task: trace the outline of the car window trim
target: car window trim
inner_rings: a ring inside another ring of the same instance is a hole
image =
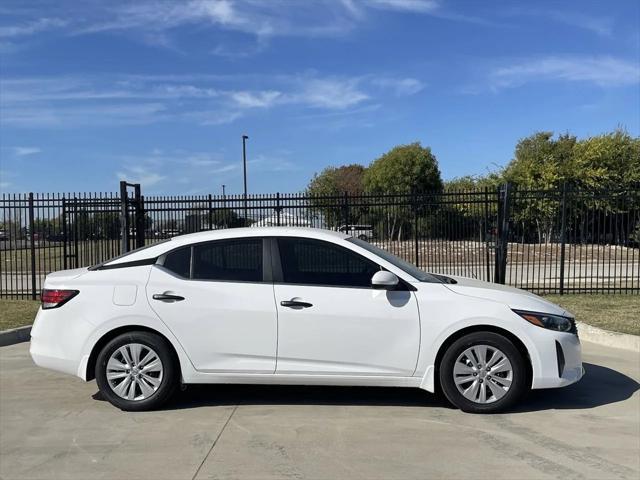
[[[332,245],[345,250],[369,262],[378,266],[382,270],[388,270],[388,269],[371,259],[363,255],[356,251],[339,244],[322,239],[297,236],[275,236],[270,238],[272,244],[271,251],[273,258],[274,285],[292,285],[331,288],[343,288],[358,289],[373,290],[372,285],[367,286],[345,285],[327,284],[307,283],[285,282],[282,267],[282,261],[278,244],[279,239],[287,239],[292,238],[315,241]],[[399,281],[398,286],[394,291],[415,291],[417,288],[398,276]]]
[[[162,268],[163,271],[170,272],[173,276],[182,280],[195,281],[233,283],[251,283],[256,284],[273,283],[273,275],[270,246],[267,243],[267,237],[237,237],[231,238],[203,241],[177,247],[164,253],[158,257],[154,264]],[[259,239],[262,243],[262,280],[258,281],[250,280],[238,280],[193,278],[194,270],[194,252],[196,246],[233,241],[248,240]],[[167,256],[172,253],[183,248],[190,248],[189,277],[184,277],[164,267],[164,262]]]
[[[109,265],[103,264],[96,265],[88,268],[90,271],[113,270],[111,269],[127,268],[141,266],[150,265],[154,265],[159,257],[150,258],[138,260],[127,262],[122,262],[114,264]]]

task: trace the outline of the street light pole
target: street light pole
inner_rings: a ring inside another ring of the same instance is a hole
[[[246,141],[249,137],[246,135],[242,135],[243,153],[243,168],[244,190],[244,210],[245,226],[247,226],[248,220],[247,187],[247,182],[246,159]]]
[[[224,184],[222,184],[222,194],[224,198],[225,195],[225,189],[226,185]]]

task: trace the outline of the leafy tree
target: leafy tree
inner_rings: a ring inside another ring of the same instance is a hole
[[[589,189],[607,190],[619,190],[629,188],[638,188],[640,184],[640,137],[633,138],[625,131],[619,129],[613,132],[584,139],[576,144],[570,170],[572,183],[577,186]]]
[[[553,139],[553,132],[537,132],[530,136],[520,140],[516,146],[514,158],[505,169],[503,173],[504,180],[513,184],[520,190],[554,190],[560,188],[567,179],[573,161],[574,151],[577,141],[576,137],[568,134],[560,135],[557,139]],[[532,194],[528,199],[514,202],[512,209],[512,219],[519,225],[523,240],[527,231],[534,229],[538,234],[538,242],[549,242],[552,238],[560,206],[558,200],[548,198],[548,195],[542,194],[538,196]]]
[[[235,211],[231,209],[221,208],[217,208],[212,211],[212,215],[213,223],[217,228],[232,228],[244,226],[244,219],[239,216]]]
[[[311,210],[322,216],[326,225],[334,228],[347,221],[351,224],[359,223],[362,216],[366,215],[366,209],[358,207],[349,207],[349,219],[345,219],[345,212],[330,206],[329,203],[335,203],[336,198],[328,201],[326,197],[340,197],[346,194],[350,196],[362,195],[364,189],[363,180],[366,168],[358,163],[337,167],[327,167],[319,174],[315,174],[307,188],[307,194],[310,198]]]
[[[495,227],[495,220],[497,213],[497,202],[483,202],[495,198],[499,186],[504,183],[501,170],[500,172],[492,172],[484,176],[468,176],[458,177],[444,182],[444,189],[447,193],[447,204],[441,207],[441,212],[454,223],[459,226],[458,230],[462,232],[476,230],[479,234],[479,238],[485,241],[490,238]],[[433,224],[437,225],[438,219],[436,218]]]
[[[374,161],[365,172],[364,179],[365,188],[368,192],[382,194],[427,194],[441,191],[443,186],[437,160],[428,147],[422,147],[419,141],[408,145],[397,146]],[[403,232],[410,230],[414,217],[425,212],[417,211],[418,205],[408,205],[404,203],[388,205],[377,211],[378,215],[377,225],[384,225],[383,230],[388,238],[402,240]]]
[[[113,239],[119,238],[121,234],[121,229],[120,214],[116,212],[101,212],[93,215],[93,222],[92,222],[94,230],[93,234],[100,238]]]
[[[440,191],[443,186],[436,158],[428,147],[422,147],[419,141],[408,145],[397,146],[374,161],[365,172],[364,179],[364,185],[367,191],[374,193],[393,194],[403,194],[420,193]]]
[[[576,137],[568,134],[560,135],[557,139],[553,139],[553,132],[537,132],[530,136],[522,139],[516,145],[514,157],[505,169],[503,173],[504,180],[512,183],[522,189],[533,190],[538,190],[559,188],[566,179],[572,165],[574,150],[577,141]]]
[[[338,167],[327,167],[319,174],[315,174],[307,188],[307,194],[313,196],[332,196],[345,194],[345,192],[350,195],[361,195],[364,189],[363,182],[364,174],[366,170],[364,166],[357,164],[351,164]]]

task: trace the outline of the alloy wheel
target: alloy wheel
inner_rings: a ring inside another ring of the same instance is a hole
[[[106,366],[106,377],[110,387],[120,398],[132,401],[144,400],[152,396],[160,386],[163,378],[163,365],[157,353],[149,346],[138,343],[130,343],[122,346],[115,350],[110,356]]]
[[[458,390],[466,399],[475,403],[484,404],[494,403],[504,397],[511,387],[513,380],[513,368],[507,356],[498,348],[484,344],[478,344],[470,347],[463,351],[456,359],[453,370],[453,379]]]

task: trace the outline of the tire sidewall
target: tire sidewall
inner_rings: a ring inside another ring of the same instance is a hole
[[[165,340],[159,336],[148,332],[131,332],[120,335],[108,342],[99,353],[96,364],[95,378],[101,393],[113,405],[125,411],[141,411],[155,409],[165,403],[175,390],[178,376],[176,362],[173,357],[171,348]],[[112,390],[106,377],[106,370],[107,362],[115,350],[129,343],[138,343],[153,349],[161,360],[163,368],[163,377],[160,385],[152,396],[144,400],[134,401],[121,398]]]
[[[506,410],[521,398],[527,392],[527,373],[525,361],[522,354],[509,339],[499,334],[491,332],[477,332],[466,335],[455,341],[446,351],[440,363],[439,374],[440,385],[445,396],[451,403],[465,412],[476,413],[496,413]],[[455,362],[460,354],[469,347],[480,344],[484,344],[498,349],[506,355],[513,368],[513,379],[511,387],[505,396],[495,402],[487,404],[479,404],[466,399],[456,387],[453,376],[453,370]]]

